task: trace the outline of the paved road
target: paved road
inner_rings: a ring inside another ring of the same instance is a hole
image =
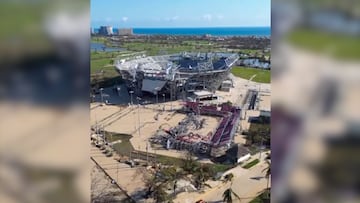
[[[224,183],[219,182],[210,189],[201,194],[197,193],[184,193],[179,195],[175,202],[183,202],[187,203],[194,202],[198,200],[202,199],[209,202],[222,202],[222,196],[223,192],[231,186],[232,190],[241,198],[241,203],[249,202],[253,199],[267,187],[267,179],[263,177],[265,176],[265,172],[261,172],[268,166],[264,159],[265,157],[265,153],[263,153],[261,158],[261,162],[249,169],[244,169],[240,166],[232,169],[226,172],[225,174],[230,173],[234,173],[234,179],[232,185],[230,182]],[[253,155],[253,159],[259,158],[259,154]],[[234,203],[240,201],[233,197]]]
[[[254,198],[262,191],[266,188],[267,180],[268,179],[264,178],[265,172],[261,172],[267,167],[267,163],[263,161],[249,169],[244,169],[240,167],[236,167],[230,171],[235,175],[233,183],[231,187],[234,192],[241,198],[241,202],[249,202]],[[221,201],[223,192],[228,188],[229,188],[230,184],[225,184],[224,186],[216,190],[214,190],[206,194],[203,199],[207,201]],[[259,156],[254,156],[257,157]]]

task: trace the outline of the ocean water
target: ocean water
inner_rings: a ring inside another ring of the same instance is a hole
[[[271,27],[213,27],[211,28],[133,28],[133,34],[156,35],[158,34],[163,35],[202,35],[209,34],[215,36],[256,36],[261,37],[259,36],[270,37],[271,35]],[[114,32],[117,32],[117,29],[114,29]],[[96,31],[99,29],[95,29],[95,33]]]
[[[271,28],[269,27],[227,27],[229,28],[221,27],[223,28],[218,27],[216,28],[134,28],[133,30],[134,34],[155,34],[178,35],[202,35],[209,34],[215,36],[270,36],[271,34]]]

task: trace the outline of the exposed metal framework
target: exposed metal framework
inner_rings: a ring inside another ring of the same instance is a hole
[[[164,146],[168,149],[186,150],[195,152],[208,154],[214,157],[218,157],[224,155],[225,151],[230,148],[234,136],[239,126],[241,112],[240,108],[224,104],[219,106],[213,105],[204,105],[194,102],[185,102],[184,109],[187,114],[187,117],[175,127],[165,130],[160,131],[150,140],[154,143],[162,144]],[[212,116],[221,117],[221,120],[216,128],[211,130],[205,135],[195,134],[189,131],[189,125],[196,129],[201,129],[205,121],[202,117],[195,116],[196,114]]]
[[[150,92],[154,94],[162,93],[169,94],[172,101],[173,100],[183,98],[193,91],[200,89],[205,89],[212,92],[218,89],[223,81],[228,79],[231,66],[234,65],[239,58],[237,54],[225,53],[191,53],[183,52],[183,53],[171,55],[153,56],[146,57],[144,55],[131,58],[129,61],[122,59],[115,60],[115,65],[117,70],[125,81],[129,89],[135,92],[136,95],[141,96],[143,92]]]

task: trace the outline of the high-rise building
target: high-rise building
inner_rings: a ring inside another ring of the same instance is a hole
[[[131,28],[124,28],[120,29],[119,27],[118,31],[118,35],[132,35],[133,33],[133,29]]]
[[[113,27],[111,26],[101,26],[99,32],[100,35],[113,35]]]

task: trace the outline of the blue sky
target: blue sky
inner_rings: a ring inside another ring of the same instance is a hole
[[[139,27],[143,28],[148,27],[245,27],[270,26],[271,6],[271,0],[91,0],[91,27],[98,27],[101,25],[111,25],[115,27]]]

